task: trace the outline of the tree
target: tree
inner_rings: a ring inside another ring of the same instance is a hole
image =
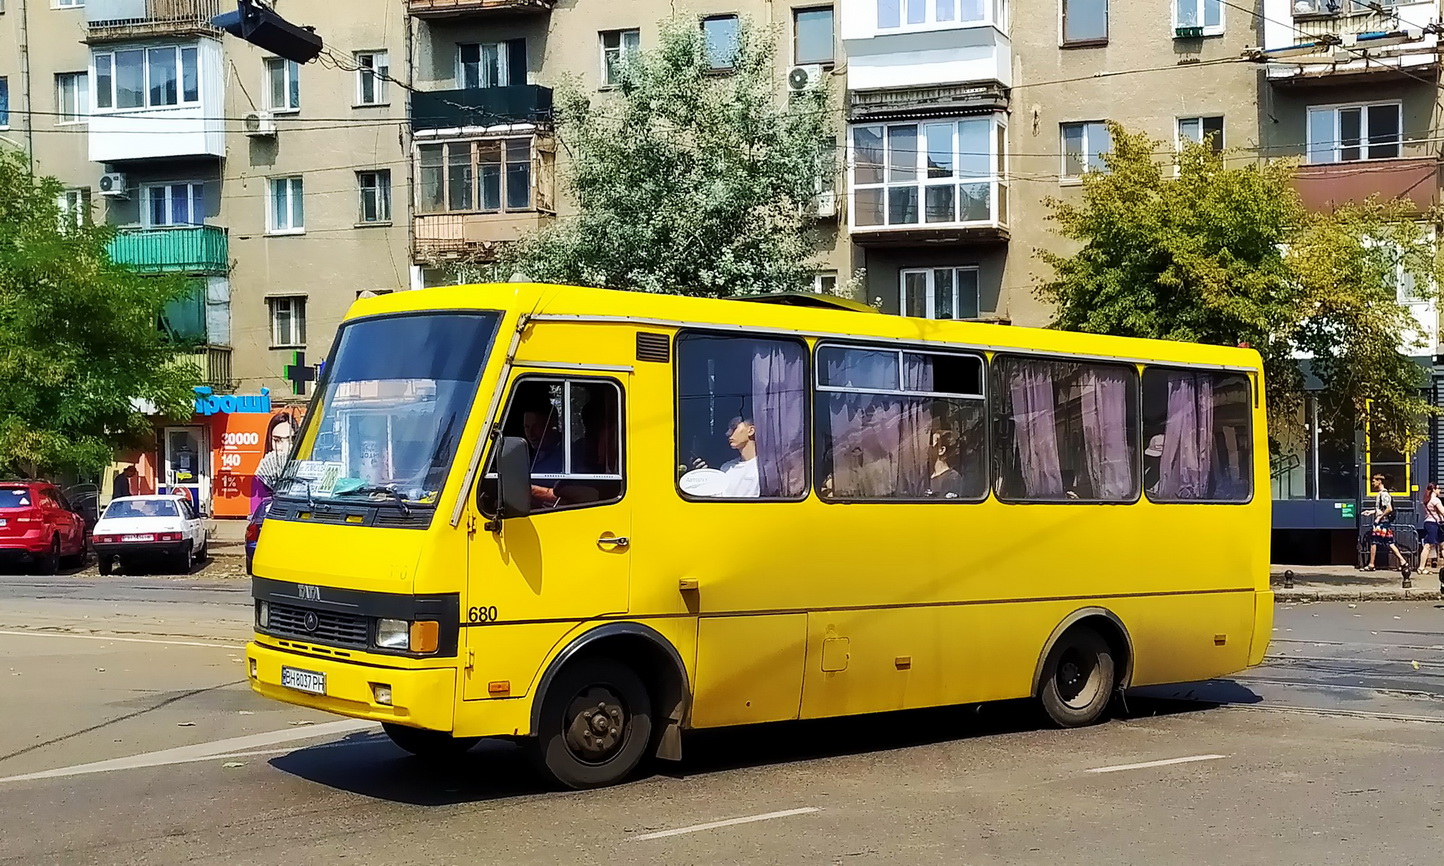
[[[825,88],[779,99],[772,36],[742,22],[733,70],[719,75],[695,18],[681,16],[664,22],[658,47],[621,60],[619,92],[594,103],[573,83],[559,92],[559,137],[571,163],[564,182],[580,212],[518,242],[508,253],[502,267],[535,279],[621,289],[718,296],[804,289],[810,285],[817,179],[831,170],[832,149],[820,146],[831,131]]]
[[[178,359],[179,348],[157,326],[165,306],[190,290],[179,278],[140,275],[112,262],[106,249],[114,230],[63,216],[58,201],[64,187],[54,178],[33,176],[24,158],[9,152],[0,154],[0,469],[30,477],[53,473],[96,474],[111,460],[115,449],[132,443],[151,426],[137,401],[149,402],[163,414],[177,418],[189,415],[189,390],[199,371]]]
[[[1407,453],[1423,441],[1430,404],[1421,394],[1428,375],[1400,349],[1425,349],[1412,314],[1398,298],[1400,273],[1411,279],[1421,297],[1430,297],[1441,275],[1427,220],[1418,220],[1405,203],[1369,201],[1324,213],[1306,211],[1291,182],[1296,166],[1285,160],[1231,167],[1207,145],[1191,144],[1174,161],[1160,162],[1166,144],[1110,124],[1114,149],[1103,157],[1107,171],[1085,174],[1078,201],[1048,201],[1057,232],[1081,246],[1070,254],[1040,252],[1055,273],[1039,283],[1037,294],[1056,308],[1055,327],[1070,330],[1228,345],[1247,343],[1263,355],[1271,427],[1281,435],[1296,430],[1305,389],[1299,358],[1307,358],[1324,388],[1320,404],[1368,421],[1375,439]]]

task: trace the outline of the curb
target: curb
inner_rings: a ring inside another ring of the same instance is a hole
[[[1349,590],[1330,589],[1321,591],[1306,588],[1284,589],[1280,587],[1273,587],[1275,601],[1310,602],[1410,601],[1436,601],[1441,599],[1441,593],[1438,589],[1428,590],[1415,588],[1406,590],[1401,588]]]

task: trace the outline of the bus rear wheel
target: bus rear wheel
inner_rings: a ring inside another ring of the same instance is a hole
[[[422,729],[391,723],[382,723],[383,729],[394,744],[415,756],[426,759],[435,759],[455,757],[471,749],[480,739],[475,737],[454,737],[447,732]]]
[[[540,770],[562,785],[576,789],[603,787],[621,782],[638,766],[652,738],[652,702],[644,681],[630,668],[609,659],[588,659],[564,667],[543,696],[541,718],[533,753]]]
[[[1084,627],[1071,630],[1061,637],[1050,651],[1045,664],[1039,696],[1044,709],[1052,721],[1060,727],[1079,727],[1096,723],[1105,712],[1116,683],[1115,664],[1112,651],[1107,641],[1093,629]]]

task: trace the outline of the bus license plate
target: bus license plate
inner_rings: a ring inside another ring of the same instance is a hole
[[[317,695],[325,695],[325,673],[317,672],[283,666],[281,670],[281,684],[285,687]]]

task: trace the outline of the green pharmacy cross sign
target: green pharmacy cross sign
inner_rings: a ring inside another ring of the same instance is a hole
[[[305,395],[307,383],[316,381],[319,376],[324,365],[324,362],[313,367],[306,365],[305,353],[301,351],[293,352],[292,363],[284,367],[283,377],[292,384],[293,393],[297,395]]]

